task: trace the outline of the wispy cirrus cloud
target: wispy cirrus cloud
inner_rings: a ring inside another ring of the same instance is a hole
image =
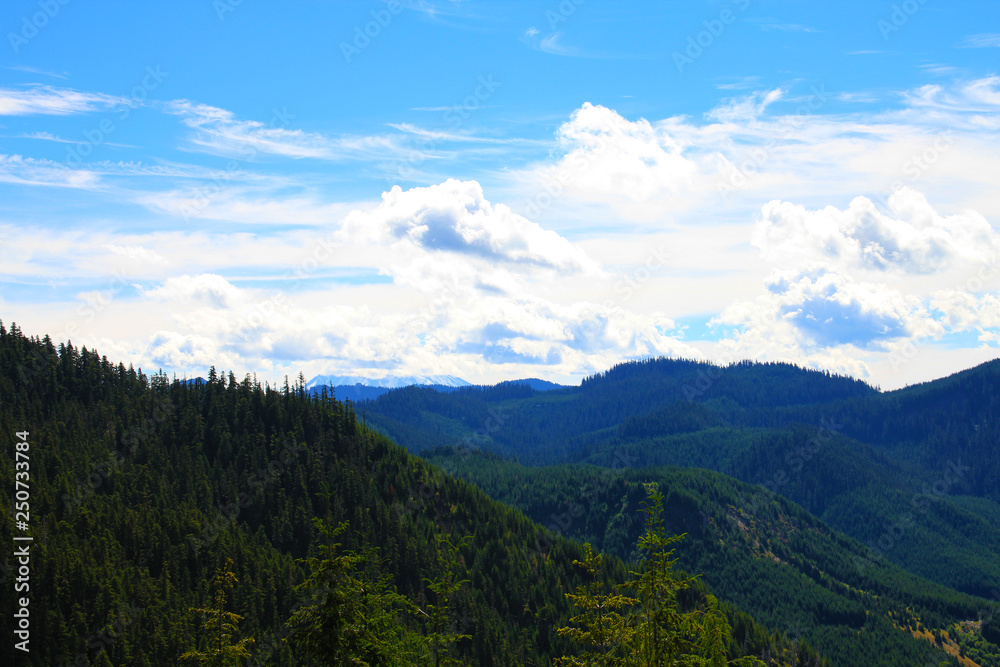
[[[75,144],[86,144],[90,142],[82,140],[67,139],[46,131],[39,131],[35,132],[17,135],[12,138],[40,140],[58,143]],[[133,145],[103,141],[102,145],[124,148],[137,148],[137,146]]]
[[[16,155],[0,154],[0,182],[11,183],[21,185],[30,185],[52,187],[63,187],[92,190],[100,187],[100,180],[97,174],[90,170],[78,169],[68,169],[63,164],[43,159],[38,159]]]
[[[559,31],[543,34],[536,27],[531,27],[524,34],[522,41],[532,49],[552,55],[574,58],[610,60],[634,58],[636,56],[620,55],[591,50],[578,46],[569,44],[565,42],[563,33]]]
[[[197,131],[190,142],[206,151],[251,160],[259,153],[294,158],[309,158],[327,160],[382,158],[388,153],[395,154],[402,149],[390,136],[345,136],[333,137],[322,134],[287,128],[287,124],[294,116],[284,111],[276,111],[268,123],[252,120],[240,120],[229,110],[185,100],[175,100],[165,106],[167,112],[181,117],[184,124]]]
[[[747,90],[757,88],[759,88],[761,84],[761,76],[746,76],[733,81],[716,84],[716,88],[720,90]]]
[[[88,113],[104,110],[130,102],[120,97],[98,93],[91,93],[36,84],[21,89],[11,88],[0,88],[0,115],[24,116],[29,115],[68,115]]]
[[[985,33],[983,34],[977,34],[968,36],[957,44],[957,48],[1000,48],[1000,33]]]
[[[59,73],[34,67],[21,65],[4,66],[4,69],[15,71],[19,71],[61,79],[66,79],[67,77],[66,73]]]
[[[821,32],[819,30],[808,26],[792,23],[784,23],[771,20],[751,20],[750,22],[758,26],[761,30],[768,31],[796,32],[813,33]]]

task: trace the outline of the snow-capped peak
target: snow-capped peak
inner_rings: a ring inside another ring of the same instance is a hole
[[[413,376],[400,376],[388,375],[381,378],[370,378],[359,376],[325,375],[318,375],[310,380],[306,385],[306,389],[325,386],[351,386],[359,384],[371,387],[394,388],[412,385],[434,385],[454,387],[469,386],[469,382],[455,376],[445,375]]]

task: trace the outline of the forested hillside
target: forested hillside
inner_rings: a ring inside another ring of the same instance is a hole
[[[663,465],[709,468],[777,492],[868,547],[862,564],[889,562],[957,590],[991,599],[1000,587],[1000,419],[1000,362],[992,362],[938,381],[893,392],[880,392],[860,381],[782,364],[739,363],[724,367],[684,360],[660,359],[622,364],[584,381],[581,386],[545,393],[467,388],[447,395],[415,388],[396,390],[362,406],[369,421],[413,451],[444,445],[486,450],[531,466],[587,462],[607,467]]]
[[[0,481],[12,495],[17,480],[30,487],[27,529],[15,523],[14,506],[3,504],[0,532],[9,546],[12,536],[31,536],[28,587],[15,596],[13,586],[18,566],[11,550],[2,555],[3,613],[10,620],[29,597],[30,654],[14,650],[10,635],[2,650],[3,664],[60,665],[192,665],[224,646],[234,658],[213,664],[303,665],[341,663],[310,658],[318,651],[348,651],[358,646],[332,646],[348,635],[373,651],[390,637],[327,631],[344,627],[346,611],[400,640],[395,648],[414,665],[450,659],[469,665],[549,665],[554,657],[580,654],[587,646],[559,628],[578,627],[568,594],[584,587],[627,583],[629,566],[610,555],[592,578],[573,561],[587,562],[582,545],[559,537],[536,549],[541,527],[465,482],[456,480],[360,424],[353,408],[325,394],[308,396],[302,383],[275,388],[211,371],[205,382],[186,383],[124,367],[86,349],[25,337],[14,324],[9,331],[0,324],[0,431],[7,440]],[[771,665],[817,664],[820,660],[806,642],[775,634],[729,604],[721,604],[731,632],[712,639],[712,665],[755,654]],[[678,599],[679,609],[694,619],[712,618],[709,589],[697,583]],[[632,614],[627,623],[639,634],[641,614]],[[692,650],[707,657],[709,644],[697,643]]]
[[[836,665],[922,665],[931,655],[930,642],[915,639],[912,633],[949,637],[963,645],[964,655],[975,655],[980,665],[1000,665],[1000,648],[986,645],[981,635],[958,636],[963,623],[998,616],[999,606],[922,579],[888,563],[867,563],[865,546],[833,530],[783,497],[704,469],[618,467],[611,468],[582,465],[529,467],[463,448],[443,448],[428,453],[431,461],[458,477],[475,483],[489,494],[521,510],[548,529],[536,540],[535,549],[544,550],[556,534],[593,543],[597,548],[625,559],[634,559],[636,539],[643,527],[635,510],[642,506],[642,484],[653,480],[665,491],[668,532],[686,534],[679,562],[682,569],[699,572],[716,593],[774,627],[805,638]],[[945,638],[936,644],[952,646]]]

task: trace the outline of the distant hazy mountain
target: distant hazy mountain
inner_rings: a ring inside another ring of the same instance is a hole
[[[379,379],[356,376],[325,375],[317,375],[305,385],[307,390],[324,386],[332,387],[361,385],[366,387],[395,388],[413,385],[432,385],[450,387],[470,386],[470,383],[460,378],[448,375],[414,376],[400,376],[388,375]]]
[[[507,381],[499,384],[519,384],[526,385],[537,391],[547,391],[564,388],[568,385],[562,385],[536,378],[528,378],[524,379],[520,379]]]

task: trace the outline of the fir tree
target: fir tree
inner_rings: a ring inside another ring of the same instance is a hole
[[[233,638],[237,632],[237,625],[244,617],[226,610],[228,591],[239,581],[232,571],[233,559],[227,559],[223,567],[218,570],[213,582],[213,606],[189,609],[206,617],[203,627],[208,634],[208,648],[205,652],[189,651],[181,656],[181,660],[192,660],[207,667],[225,667],[238,664],[244,659],[251,657],[247,647],[255,642],[253,638],[244,638],[233,644]]]

